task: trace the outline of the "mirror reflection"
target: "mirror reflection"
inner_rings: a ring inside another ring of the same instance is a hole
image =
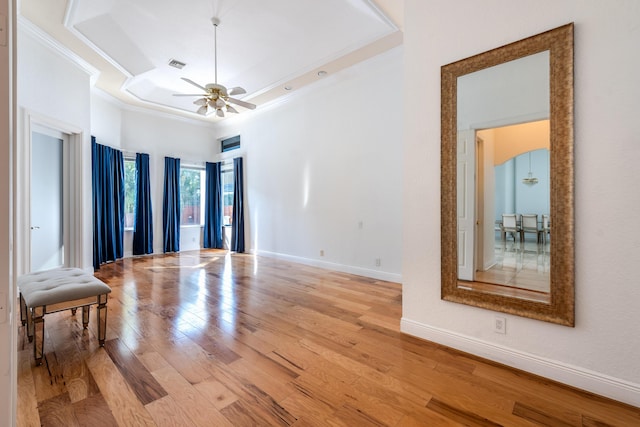
[[[549,251],[547,245],[542,243],[542,217],[549,217],[549,91],[549,50],[458,77],[457,87],[458,169],[457,191],[458,205],[458,278],[462,287],[467,286],[464,281],[488,283],[549,294]],[[535,169],[540,177],[532,175]]]
[[[482,130],[476,133],[477,159],[476,186],[476,217],[475,274],[469,280],[531,290],[535,292],[550,293],[550,225],[548,120],[526,124]],[[465,280],[461,274],[458,279]]]
[[[441,203],[441,257],[442,296],[444,300],[476,306],[570,326],[574,324],[573,147],[573,23],[443,66],[441,70],[442,124]]]

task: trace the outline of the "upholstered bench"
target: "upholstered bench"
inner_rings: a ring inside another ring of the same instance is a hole
[[[89,321],[90,306],[97,303],[98,338],[100,346],[104,346],[106,331],[107,310],[106,306],[108,295],[111,291],[110,287],[92,275],[77,268],[60,268],[26,274],[18,278],[18,285],[20,293],[21,317],[22,324],[27,326],[27,335],[30,342],[35,340],[34,345],[34,353],[36,364],[41,365],[44,352],[44,315],[64,310],[71,309],[74,314],[78,307],[82,307],[82,314],[83,328],[87,328]]]

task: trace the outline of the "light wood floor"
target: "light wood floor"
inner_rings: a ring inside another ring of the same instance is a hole
[[[94,313],[88,330],[82,330],[80,313],[63,312],[46,316],[45,366],[34,367],[32,348],[20,330],[18,397],[18,425],[38,426],[156,426],[451,426],[455,425],[504,426],[550,425],[555,426],[640,426],[640,410],[399,333],[402,294],[400,285],[265,258],[204,251],[126,260],[103,266],[97,276],[113,287],[108,306],[107,342],[104,348],[97,347]]]
[[[550,293],[550,243],[538,244],[535,239],[528,238],[522,243],[508,239],[504,242],[498,237],[495,241],[494,247],[496,264],[487,270],[476,272],[476,281],[485,283],[489,283],[536,292]]]

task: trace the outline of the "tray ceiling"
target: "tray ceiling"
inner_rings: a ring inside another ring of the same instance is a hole
[[[397,1],[339,0],[226,0],[222,1],[198,0],[179,2],[172,0],[104,0],[100,1],[58,0],[22,0],[20,14],[97,70],[96,86],[124,102],[197,118],[194,98],[173,96],[174,93],[198,93],[198,89],[180,79],[185,77],[203,85],[214,82],[214,29],[210,19],[215,16],[221,20],[217,33],[218,82],[228,87],[241,86],[248,92],[238,98],[261,105],[283,96],[319,79],[318,71],[334,72],[401,44],[402,34],[397,22],[401,17],[401,3]],[[186,64],[182,69],[174,68],[169,63],[173,60]]]

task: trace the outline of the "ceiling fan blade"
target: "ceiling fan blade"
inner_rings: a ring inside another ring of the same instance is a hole
[[[251,103],[247,102],[237,99],[229,97],[227,100],[228,102],[247,108],[252,110],[256,108],[256,105],[255,105]]]
[[[241,87],[233,87],[228,91],[228,95],[236,95],[245,94],[246,92],[246,90]]]
[[[199,96],[197,97],[209,96],[206,94],[202,94],[203,93],[199,94],[173,94],[173,96]]]
[[[208,90],[203,86],[187,78],[182,77],[181,79],[190,84],[194,86],[199,88],[208,93]]]

